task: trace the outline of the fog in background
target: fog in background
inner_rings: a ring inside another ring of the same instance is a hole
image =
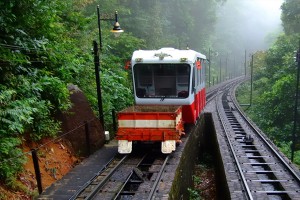
[[[280,17],[281,13],[280,7],[284,0],[227,0],[227,2],[218,8],[217,17],[215,48],[217,50],[222,54],[232,54],[238,57],[243,55],[245,50],[250,53],[260,50],[266,50],[282,30]]]

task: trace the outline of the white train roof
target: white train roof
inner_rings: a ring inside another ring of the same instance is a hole
[[[172,48],[160,48],[162,49],[154,50],[140,50],[134,51],[132,58],[132,63],[161,63],[167,63],[190,62],[194,62],[197,57],[202,59],[206,59],[206,56],[200,53],[193,50],[180,50]]]

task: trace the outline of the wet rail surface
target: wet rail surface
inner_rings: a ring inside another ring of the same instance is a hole
[[[169,156],[157,151],[148,150],[146,151],[137,153],[137,152],[124,156],[119,155],[110,162],[110,164],[92,180],[83,187],[72,199],[152,199],[157,187],[164,169],[167,163]]]
[[[238,173],[240,182],[236,184],[235,188],[240,188],[233,192],[239,193],[231,196],[237,196],[244,199],[300,199],[300,180],[298,170],[289,165],[287,161],[283,158],[274,145],[269,142],[264,136],[245,116],[240,110],[233,94],[234,92],[234,87],[231,87],[219,94],[218,99],[216,102],[217,112],[221,122],[222,128],[233,158],[234,158],[235,166],[234,170]]]

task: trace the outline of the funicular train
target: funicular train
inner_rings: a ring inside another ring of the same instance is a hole
[[[172,48],[164,48],[157,50],[142,50],[134,51],[131,61],[131,70],[132,70],[135,105],[125,109],[118,113],[118,131],[116,135],[118,142],[118,152],[124,154],[132,152],[132,143],[136,141],[147,142],[161,142],[161,151],[166,154],[170,153],[176,149],[176,143],[180,141],[181,134],[184,134],[184,123],[195,123],[206,103],[205,80],[205,64],[206,56],[193,50],[180,50]]]

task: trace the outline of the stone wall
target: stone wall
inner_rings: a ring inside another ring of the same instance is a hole
[[[195,164],[198,163],[198,159],[201,147],[201,142],[206,134],[204,130],[205,126],[203,125],[205,124],[204,115],[202,114],[199,119],[197,124],[192,128],[187,138],[183,141],[184,145],[182,145],[178,148],[174,154],[175,159],[178,163],[178,166],[175,172],[175,177],[169,195],[169,199],[175,200],[182,199],[188,199],[189,196],[187,188],[192,188],[193,182],[193,176],[194,172]]]
[[[167,198],[171,200],[185,199],[189,199],[189,194],[187,189],[193,187],[193,177],[196,163],[197,165],[200,159],[203,152],[207,152],[213,157],[216,171],[216,179],[217,195],[218,199],[230,199],[228,187],[225,176],[225,174],[222,160],[220,156],[220,149],[217,144],[216,132],[214,124],[211,113],[205,113],[201,115],[200,119],[196,125],[191,129],[189,136],[184,139],[184,144],[178,148],[174,154],[174,158],[172,158],[171,165],[178,166],[175,172],[174,178],[171,189]]]

